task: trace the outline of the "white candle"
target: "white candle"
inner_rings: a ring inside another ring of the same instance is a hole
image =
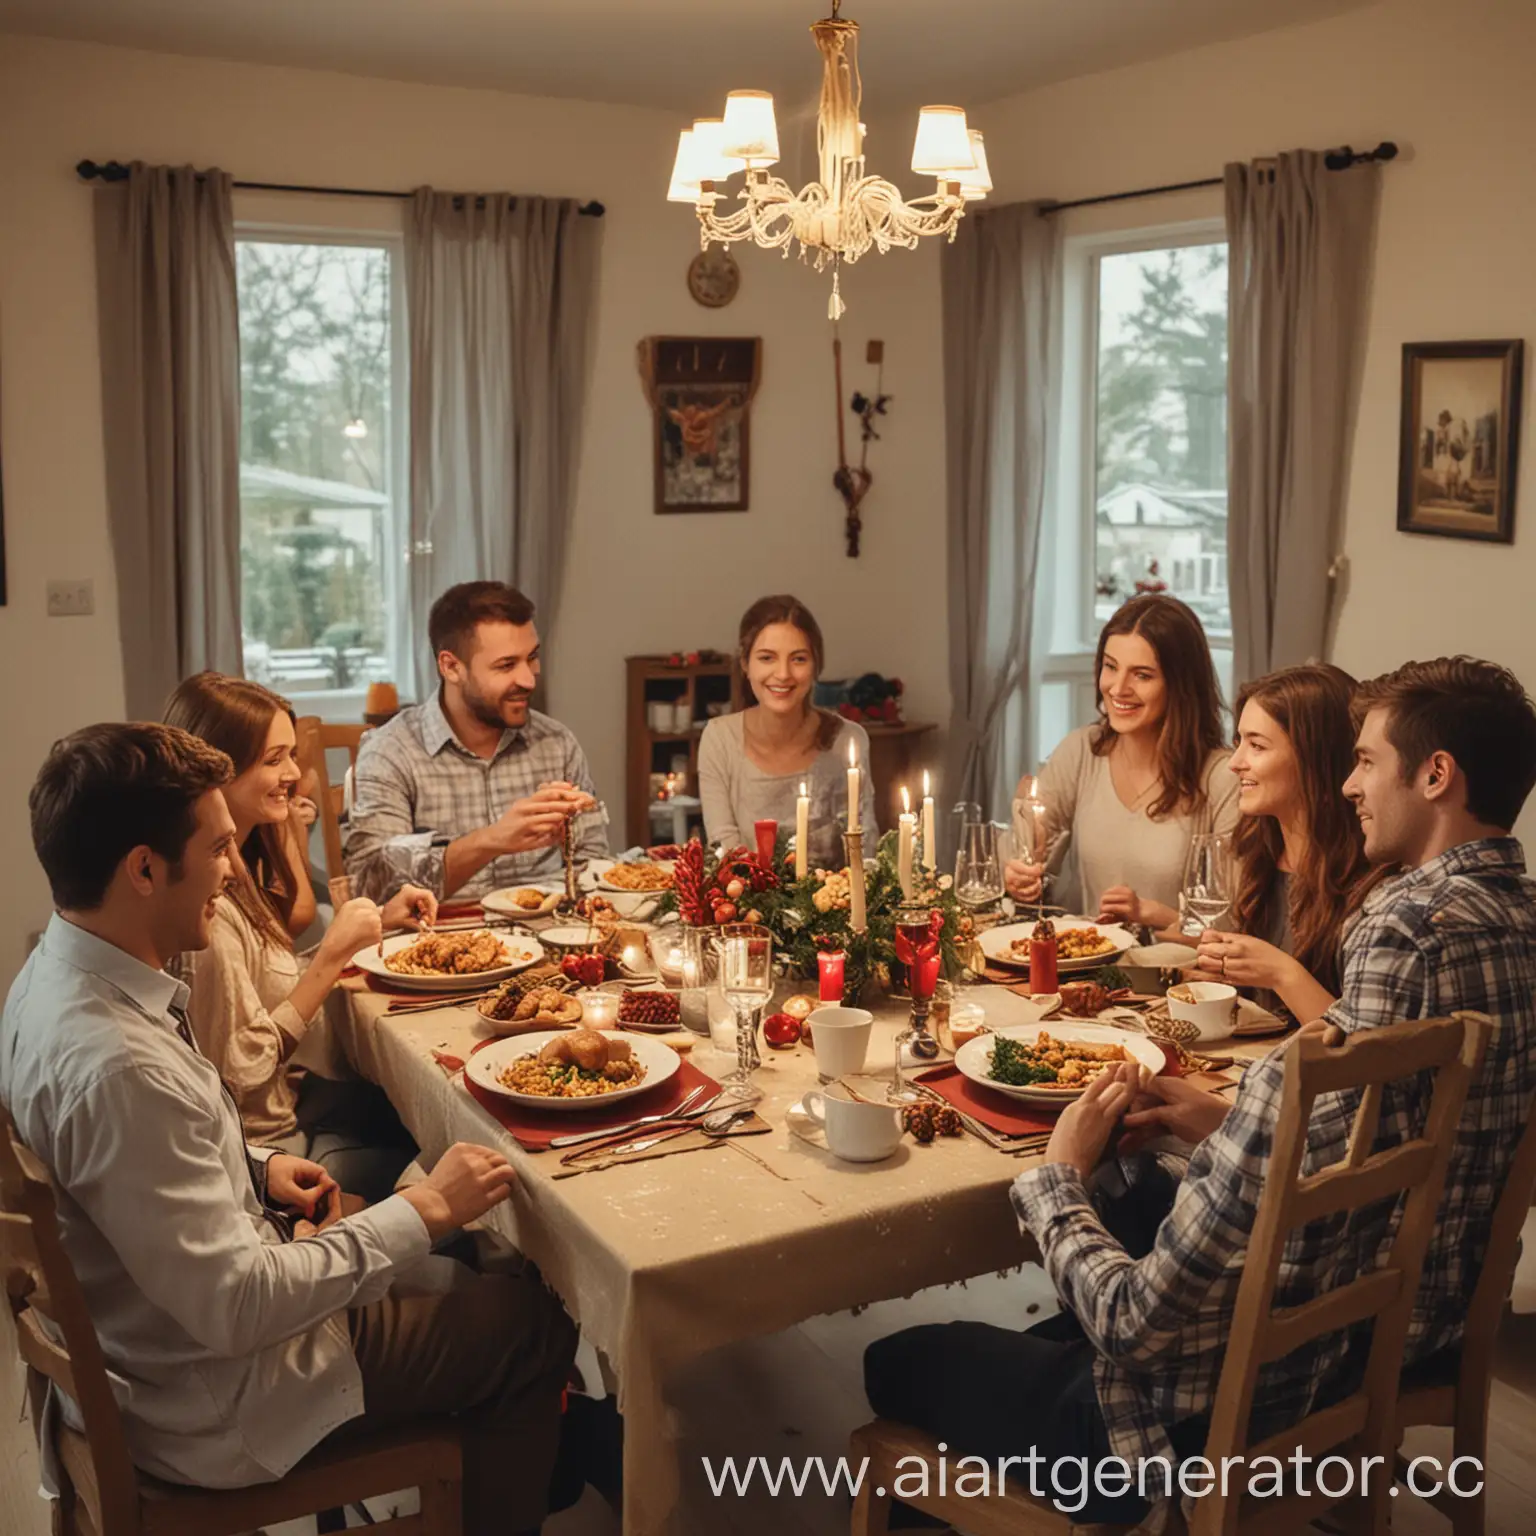
[[[862,857],[851,863],[849,868],[850,914],[850,928],[857,933],[865,932],[867,926],[866,906],[865,874]]]
[[[1030,860],[1034,863],[1042,863],[1045,851],[1045,827],[1046,805],[1038,798],[1038,776],[1030,780],[1030,788],[1026,803],[1026,808],[1029,814],[1029,833],[1031,840]]]
[[[809,801],[806,784],[801,782],[797,801],[796,816],[794,867],[796,881],[807,878],[808,870]]]
[[[847,772],[847,831],[860,831],[859,807],[860,803],[860,771],[858,765],[856,743],[850,739],[849,748],[849,768]]]
[[[937,870],[937,852],[935,828],[935,810],[929,772],[925,770],[923,776],[922,829],[923,864],[931,872]]]
[[[910,797],[906,787],[902,786],[901,792],[903,811],[899,818],[898,877],[904,899],[911,900],[913,892],[913,871],[914,849],[918,818],[910,812]]]

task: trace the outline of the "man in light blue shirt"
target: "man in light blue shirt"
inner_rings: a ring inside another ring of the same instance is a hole
[[[476,1276],[446,1297],[394,1297],[390,1284],[442,1237],[507,1197],[515,1172],[497,1152],[462,1144],[449,1150],[423,1184],[339,1220],[340,1192],[319,1164],[245,1145],[237,1110],[212,1065],[197,1051],[186,1017],[187,989],[163,969],[173,955],[206,947],[215,902],[232,872],[234,827],[220,790],[233,771],[225,755],[172,726],[133,724],[92,726],[55,745],[30,798],[34,843],[59,909],[11,990],[0,1024],[0,1096],[24,1141],[50,1168],[58,1191],[62,1241],[80,1280],[117,1392],[134,1461],[159,1477],[208,1487],[240,1486],[278,1478],[328,1434],[355,1419],[465,1410],[465,1533],[536,1529],[542,1517],[559,1431],[559,1398],[575,1343],[570,1321],[534,1277]]]

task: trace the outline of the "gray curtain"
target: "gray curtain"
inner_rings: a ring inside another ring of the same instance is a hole
[[[1361,373],[1380,171],[1374,163],[1330,173],[1317,152],[1301,151],[1255,165],[1233,164],[1225,168],[1226,219],[1229,244],[1229,574],[1237,683],[1326,654],[1336,576],[1342,568],[1337,543]]]
[[[127,716],[158,719],[168,694],[186,674],[208,667],[240,676],[242,668],[239,533],[239,352],[231,178],[222,172],[132,164],[127,181],[101,186],[94,192],[103,414],[109,521],[115,560]]]
[[[946,420],[949,659],[952,698],[944,795],[947,804],[975,800],[989,816],[1005,818],[1022,761],[1008,761],[1007,741],[1029,740],[1028,693],[1033,598],[1045,503],[1047,457],[1056,414],[1061,258],[1058,220],[1039,216],[1040,204],[1026,203],[967,213],[955,241],[941,252]]]
[[[438,593],[461,580],[496,579],[514,583],[534,601],[543,638],[554,628],[574,493],[593,334],[601,219],[579,215],[575,201],[518,196],[458,196],[419,187],[414,196],[406,244],[411,354],[411,594],[418,698],[437,685],[436,669],[425,642],[427,612]]]

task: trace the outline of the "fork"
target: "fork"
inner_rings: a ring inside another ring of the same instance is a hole
[[[682,1118],[694,1118],[709,1108],[720,1096],[719,1091],[703,1104],[693,1109],[688,1115],[684,1115],[705,1090],[705,1085],[701,1084],[693,1090],[673,1109],[663,1113],[654,1113],[619,1126],[554,1137],[549,1144],[552,1149],[568,1147],[607,1137],[617,1137],[655,1123]]]

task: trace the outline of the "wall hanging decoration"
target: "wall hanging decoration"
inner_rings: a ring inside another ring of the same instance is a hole
[[[1403,348],[1399,482],[1397,528],[1402,531],[1512,544],[1523,369],[1522,339],[1461,342],[1408,343]]]
[[[844,394],[841,342],[834,329],[833,351],[837,404],[838,467],[833,476],[833,484],[843,499],[846,508],[845,535],[848,557],[855,558],[859,555],[862,526],[860,507],[872,484],[872,475],[867,466],[868,444],[880,437],[875,420],[885,415],[892,397],[883,392],[883,342],[874,339],[867,343],[866,361],[877,366],[877,382],[872,396],[856,390],[847,407],[860,421],[860,452],[857,466],[848,464],[843,407]]]
[[[740,283],[740,269],[727,249],[710,246],[694,255],[688,267],[686,280],[690,296],[699,304],[708,308],[722,308],[736,297]]]
[[[655,513],[744,511],[749,507],[750,405],[759,381],[761,338],[649,337],[639,343],[638,363],[646,394],[653,408],[654,508]]]

